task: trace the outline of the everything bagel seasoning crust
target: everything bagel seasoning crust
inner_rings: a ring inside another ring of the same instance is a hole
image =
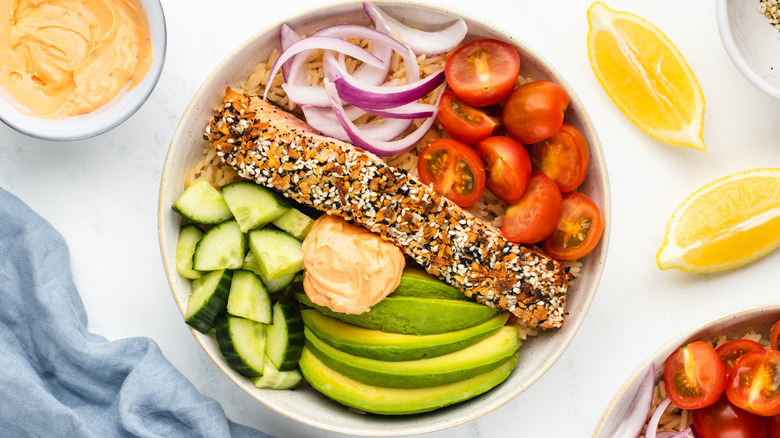
[[[322,136],[296,117],[257,97],[238,93],[228,88],[223,104],[206,128],[205,139],[212,141],[218,155],[243,177],[278,191],[296,201],[363,226],[396,245],[429,272],[457,288],[477,302],[507,310],[532,327],[549,328],[561,327],[563,321],[568,278],[561,263],[532,249],[507,241],[496,228],[473,216],[401,169],[390,167],[382,159],[342,141]]]

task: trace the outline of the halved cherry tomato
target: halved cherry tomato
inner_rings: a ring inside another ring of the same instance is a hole
[[[589,154],[587,142],[579,130],[571,124],[563,123],[560,129],[546,139],[528,146],[534,169],[543,172],[556,182],[562,192],[572,191],[581,185],[587,176],[589,164]]]
[[[668,396],[675,405],[683,409],[700,409],[714,404],[720,397],[723,392],[726,380],[725,367],[717,352],[708,342],[695,341],[677,349],[666,359],[664,367],[664,383]]]
[[[713,405],[691,411],[694,428],[698,438],[767,438],[767,426],[763,418],[740,409],[732,404],[724,394]]]
[[[765,350],[763,346],[756,342],[748,339],[734,339],[736,340],[729,341],[718,347],[716,350],[723,361],[726,368],[727,377],[737,360],[748,352]]]
[[[465,207],[470,206],[477,202],[481,196],[485,186],[485,169],[482,160],[475,150],[466,144],[454,139],[437,139],[426,145],[420,153],[417,166],[420,179],[423,184],[429,185],[433,184],[433,188],[458,205]]]
[[[493,136],[476,143],[475,148],[486,164],[487,178],[486,185],[488,189],[500,199],[508,204],[513,204],[519,200],[526,188],[531,175],[531,161],[528,153],[523,145],[506,136]]]
[[[780,438],[780,415],[774,415],[776,416],[765,417],[767,429],[767,438]]]
[[[502,115],[504,126],[508,134],[525,145],[539,142],[553,135],[562,125],[565,111],[569,103],[569,97],[561,87],[551,81],[533,81],[520,86],[512,92],[505,103]]]
[[[603,233],[604,225],[603,217],[599,208],[590,198],[580,192],[567,192],[562,195],[562,201],[563,210],[561,219],[553,233],[542,242],[542,247],[545,252],[552,257],[563,260],[576,260],[590,253],[598,243]]]
[[[453,91],[449,89],[442,94],[438,108],[438,119],[444,129],[451,137],[469,144],[474,144],[495,134],[501,127],[500,109],[496,107],[476,108],[467,104],[457,97]]]
[[[771,327],[770,334],[770,348],[775,350],[779,350],[778,342],[780,338],[780,321],[778,321]]]
[[[769,349],[747,353],[737,360],[729,376],[726,386],[726,393],[730,401],[740,408],[760,416],[771,416],[780,414],[780,351]]]
[[[541,241],[551,234],[560,220],[562,212],[562,197],[557,185],[543,173],[533,171],[525,191],[517,202],[507,207],[502,223],[501,232],[510,241],[523,244],[532,244]]]
[[[509,44],[493,39],[480,39],[467,44],[461,47],[448,57],[445,66],[445,77],[450,87],[458,97],[468,104],[479,107],[494,105],[505,99],[512,91],[516,84],[520,68],[520,60],[517,50]]]

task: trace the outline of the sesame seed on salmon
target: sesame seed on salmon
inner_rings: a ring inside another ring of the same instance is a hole
[[[432,274],[452,285],[477,302],[509,311],[531,327],[550,328],[560,327],[563,323],[568,277],[560,263],[537,250],[507,241],[498,230],[450,201],[403,170],[390,167],[380,158],[348,143],[321,135],[293,115],[258,97],[239,93],[228,88],[223,102],[207,126],[204,138],[213,142],[218,155],[244,178],[276,190],[296,201],[363,226],[401,248],[403,252]]]

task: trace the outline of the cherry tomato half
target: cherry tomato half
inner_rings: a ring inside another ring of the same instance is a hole
[[[551,81],[533,81],[520,86],[512,92],[505,103],[502,115],[504,126],[509,135],[523,144],[527,145],[539,142],[553,135],[562,125],[565,111],[569,103],[569,97],[561,87]]]
[[[466,144],[454,139],[437,139],[426,145],[420,153],[417,166],[420,179],[423,184],[429,185],[433,184],[433,188],[458,205],[465,207],[470,206],[477,202],[481,196],[485,186],[485,169],[482,160],[475,150]]]
[[[553,232],[562,215],[562,197],[557,185],[543,173],[534,171],[531,175],[525,191],[517,202],[507,207],[502,223],[501,231],[508,240],[516,243],[527,244],[532,244],[543,240]]]
[[[698,438],[767,438],[767,426],[763,417],[757,416],[738,408],[731,403],[724,394],[712,405],[704,408],[691,411],[695,431]]]
[[[598,243],[603,233],[604,225],[603,217],[599,208],[590,198],[580,192],[567,192],[562,194],[562,217],[552,234],[542,242],[542,247],[545,252],[552,257],[563,260],[576,260],[590,253]]]
[[[767,428],[767,438],[780,438],[780,415],[774,415],[776,416],[765,417],[766,424]]]
[[[695,341],[677,349],[666,359],[664,367],[664,383],[668,396],[675,405],[683,409],[700,409],[714,404],[720,397],[724,390],[726,378],[724,364],[715,350],[708,342]]]
[[[770,334],[770,348],[775,350],[779,350],[778,342],[780,338],[780,321],[778,321],[771,327]]]
[[[738,359],[729,375],[726,387],[726,393],[730,401],[740,408],[760,416],[771,416],[780,414],[780,351],[769,349],[747,353]]]
[[[462,46],[449,56],[445,65],[445,77],[450,87],[460,99],[473,106],[482,107],[496,104],[505,99],[512,91],[517,83],[520,67],[520,60],[517,50],[509,44],[493,39],[480,39]]]
[[[500,109],[496,107],[476,108],[467,104],[458,98],[452,90],[448,89],[442,95],[438,108],[438,119],[444,129],[451,137],[469,144],[474,144],[495,134],[501,127]]]
[[[748,339],[734,339],[736,340],[729,341],[718,347],[716,350],[723,361],[726,368],[726,374],[728,376],[737,360],[748,352],[765,350],[763,346],[756,342]]]
[[[488,189],[500,199],[508,204],[512,204],[518,201],[526,189],[531,175],[531,161],[528,153],[523,145],[506,136],[493,136],[476,143],[475,148],[486,164],[487,178],[486,185]]]
[[[571,124],[563,123],[560,129],[546,139],[528,146],[534,169],[543,172],[556,182],[562,192],[572,191],[581,185],[587,176],[589,164],[589,154],[587,142],[579,130]]]

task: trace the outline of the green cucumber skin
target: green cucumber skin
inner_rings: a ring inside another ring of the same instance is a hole
[[[221,352],[227,363],[235,370],[239,373],[247,377],[257,377],[262,376],[262,372],[255,369],[245,362],[237,351],[230,333],[230,321],[233,317],[223,315],[218,318],[216,325],[216,339]]]
[[[305,343],[304,330],[304,326],[297,303],[295,300],[284,300],[277,302],[274,306],[274,320],[268,331],[268,354],[278,371],[290,371],[296,369]],[[278,330],[286,331],[286,345],[280,346],[270,345],[275,341],[282,338],[282,334],[276,334]],[[281,348],[282,354],[278,357],[274,357],[273,353],[275,348]]]
[[[215,321],[217,317],[225,313],[230,285],[233,273],[231,270],[224,270],[220,275],[217,287],[215,291],[200,308],[185,320],[186,323],[200,332],[205,334],[215,326]],[[206,275],[218,275],[213,272]]]

